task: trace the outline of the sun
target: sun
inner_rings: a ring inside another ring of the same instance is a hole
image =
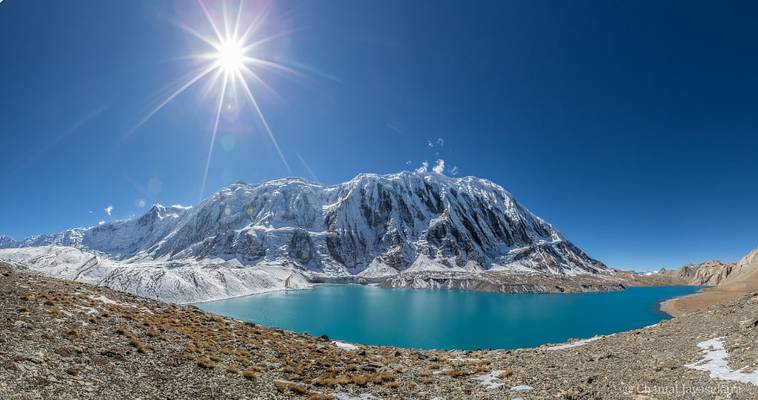
[[[226,2],[213,4],[220,4],[221,21],[216,21],[203,0],[197,0],[200,9],[207,19],[208,25],[213,34],[207,35],[177,20],[176,25],[208,46],[207,51],[195,53],[187,57],[199,64],[199,69],[189,74],[187,80],[155,107],[130,130],[128,134],[132,133],[178,96],[205,77],[217,94],[217,100],[211,132],[211,139],[201,184],[201,199],[204,192],[214,146],[218,132],[222,112],[230,106],[224,106],[230,96],[234,97],[238,95],[247,100],[252,112],[260,122],[263,131],[271,142],[286,169],[290,171],[289,165],[262,111],[255,94],[257,89],[261,88],[279,96],[258,73],[265,70],[273,70],[293,76],[303,76],[298,70],[265,57],[263,45],[286,35],[286,32],[266,36],[261,28],[268,13],[264,10],[259,12],[249,20],[242,15],[246,9],[245,0],[239,0],[237,14],[231,18],[227,15]]]
[[[246,58],[243,44],[239,39],[231,38],[220,43],[214,56],[217,67],[219,68],[228,75],[235,76],[242,72],[245,67],[245,58]]]

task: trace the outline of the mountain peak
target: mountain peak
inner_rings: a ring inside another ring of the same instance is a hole
[[[456,270],[486,270],[490,269],[527,270],[556,274],[596,273],[609,271],[603,264],[592,259],[564,238],[550,225],[517,203],[507,191],[490,180],[473,177],[452,178],[438,173],[404,171],[391,174],[362,173],[345,183],[326,186],[299,178],[281,178],[253,185],[239,181],[213,194],[196,207],[154,205],[147,213],[135,220],[115,221],[97,227],[72,230],[24,242],[29,245],[52,244],[69,245],[119,258],[138,257],[152,259],[210,258],[233,259],[244,265],[283,263],[320,274],[341,275],[383,273],[430,268]]]

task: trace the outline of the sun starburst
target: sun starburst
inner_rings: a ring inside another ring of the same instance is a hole
[[[261,25],[267,13],[260,13],[254,18],[246,23],[246,28],[242,30],[245,6],[244,0],[240,0],[234,22],[230,24],[225,7],[222,8],[223,20],[221,25],[217,24],[203,0],[197,0],[208,24],[213,33],[210,37],[184,23],[176,22],[178,27],[201,41],[209,47],[208,51],[191,55],[184,58],[198,61],[201,66],[184,81],[180,83],[176,89],[148,113],[129,133],[136,130],[177,97],[201,80],[206,79],[217,97],[211,134],[211,140],[201,185],[201,196],[204,194],[209,168],[225,102],[231,93],[235,96],[239,93],[247,100],[255,116],[259,120],[264,132],[273,145],[284,166],[290,173],[290,168],[251,88],[250,81],[265,89],[275,93],[259,74],[260,70],[274,70],[288,74],[299,76],[299,72],[287,66],[263,57],[258,52],[262,45],[285,35],[283,34],[265,36],[261,34]]]

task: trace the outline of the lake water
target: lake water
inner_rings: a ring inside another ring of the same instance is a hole
[[[635,287],[619,292],[568,294],[507,294],[442,290],[389,289],[356,285],[322,285],[309,290],[278,292],[197,304],[203,310],[259,324],[318,335],[325,334],[334,339],[356,343],[404,347],[448,349],[511,348],[532,347],[547,343],[559,343],[571,338],[585,338],[648,326],[669,317],[658,309],[659,302],[667,299],[696,292],[700,288],[683,286],[653,287]]]

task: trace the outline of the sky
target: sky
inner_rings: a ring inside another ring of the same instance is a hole
[[[445,175],[484,177],[502,185],[530,210],[552,224],[587,253],[613,267],[646,270],[714,259],[734,261],[758,245],[758,53],[755,49],[757,4],[731,1],[729,6],[697,1],[380,1],[249,1],[244,4],[243,25],[262,15],[253,38],[272,38],[255,49],[256,56],[287,68],[262,68],[250,88],[281,151],[282,157],[253,109],[238,92],[224,96],[216,136],[212,140],[219,92],[210,77],[198,81],[140,124],[166,97],[181,86],[201,64],[193,56],[210,48],[185,28],[210,36],[213,32],[197,2],[148,0],[55,2],[4,0],[0,5],[0,233],[18,238],[142,214],[153,204],[192,204],[236,180],[254,183],[285,176],[300,176],[326,184],[340,183],[362,172],[391,173],[445,160]],[[220,20],[223,2],[207,1],[208,13]],[[237,1],[225,4],[229,16],[239,7]]]

